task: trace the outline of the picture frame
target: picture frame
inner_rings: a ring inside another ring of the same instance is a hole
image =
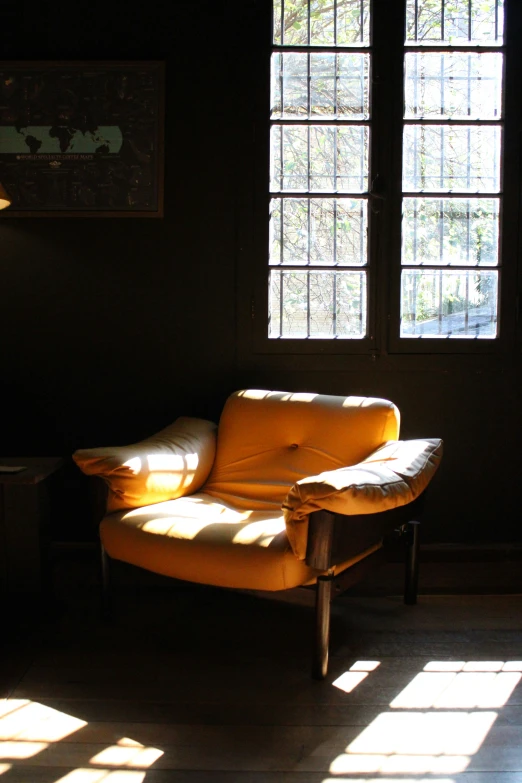
[[[0,180],[11,200],[11,206],[0,213],[1,218],[23,217],[164,217],[164,101],[165,63],[161,61],[95,61],[29,62],[0,62]]]

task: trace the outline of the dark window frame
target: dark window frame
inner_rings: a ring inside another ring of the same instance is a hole
[[[268,338],[268,221],[270,200],[275,194],[269,192],[269,142],[270,60],[272,49],[272,0],[258,0],[256,6],[258,44],[251,49],[250,60],[257,86],[252,105],[253,117],[252,135],[243,149],[252,164],[253,184],[252,213],[243,202],[236,211],[239,222],[238,253],[238,340],[240,363],[250,363],[257,355],[264,364],[273,356],[274,366],[289,361],[297,367],[309,367],[313,357],[320,358],[317,367],[341,367],[343,357],[398,357],[416,354],[436,356],[479,357],[513,353],[522,334],[518,318],[518,263],[522,241],[518,227],[521,216],[521,187],[520,183],[521,143],[518,129],[522,124],[522,103],[518,95],[522,72],[517,50],[522,32],[522,6],[517,8],[514,0],[505,0],[504,83],[504,138],[503,161],[510,161],[508,166],[502,165],[499,271],[499,334],[493,339],[453,338],[420,339],[399,336],[400,315],[402,176],[403,81],[404,53],[417,47],[404,47],[405,0],[372,0],[370,103],[371,107],[370,170],[369,180],[375,195],[367,194],[376,211],[368,209],[369,254],[368,263],[368,337],[359,339],[305,338]],[[421,51],[440,51],[441,47],[425,46]],[[465,50],[476,51],[476,46]],[[480,47],[481,52],[491,47]]]

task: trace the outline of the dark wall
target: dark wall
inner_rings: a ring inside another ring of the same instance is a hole
[[[234,206],[226,162],[231,153],[227,126],[227,61],[221,49],[225,23],[222,4],[214,2],[182,3],[106,3],[96,0],[80,10],[61,1],[50,3],[28,3],[4,41],[4,59],[163,59],[167,62],[165,219],[4,219],[0,225],[3,263],[2,320],[9,339],[3,341],[4,389],[9,398],[9,450],[18,449],[20,434],[25,448],[41,453],[66,453],[81,445],[144,434],[185,410],[218,414],[222,397],[231,387],[235,353]]]
[[[75,448],[137,440],[184,414],[217,418],[227,393],[244,386],[383,396],[396,401],[403,415],[403,436],[443,436],[447,445],[443,466],[433,485],[427,517],[426,540],[464,542],[520,541],[516,470],[521,418],[519,356],[514,350],[495,362],[430,362],[424,357],[403,362],[382,358],[375,361],[345,358],[336,368],[319,366],[313,361],[271,363],[237,351],[237,234],[240,230],[235,185],[242,180],[247,198],[250,169],[238,159],[235,118],[242,112],[241,133],[247,128],[250,104],[240,85],[243,72],[241,37],[255,21],[254,2],[203,0],[196,2],[108,2],[96,0],[80,4],[32,1],[7,6],[0,36],[1,59],[164,59],[167,65],[165,219],[9,219],[6,213],[0,223],[3,426],[1,450],[7,455],[62,455],[68,459]],[[93,533],[84,513],[71,514],[70,507],[83,507],[84,484],[69,462],[62,514],[56,517],[56,536],[76,538]]]

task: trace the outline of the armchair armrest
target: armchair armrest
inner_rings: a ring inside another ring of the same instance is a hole
[[[325,510],[342,515],[357,515],[372,514],[405,505],[416,499],[426,488],[438,467],[442,456],[442,441],[438,439],[389,441],[356,465],[325,472],[318,475],[301,479],[290,490],[283,504],[287,534],[292,548],[298,559],[304,560],[306,556],[309,514],[319,510]]]
[[[174,423],[141,442],[124,446],[83,449],[73,453],[73,460],[85,474],[101,477],[108,484],[107,512],[135,508],[174,499],[197,491],[205,482],[213,465],[215,455],[217,425],[203,419],[180,417]]]

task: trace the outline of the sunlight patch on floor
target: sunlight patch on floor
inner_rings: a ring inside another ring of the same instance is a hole
[[[347,748],[345,753],[338,756],[330,765],[330,774],[374,773],[381,772],[391,774],[407,773],[412,774],[452,774],[464,771],[469,765],[470,757],[478,751],[497,716],[496,712],[464,713],[390,713],[380,714]]]
[[[112,766],[129,766],[143,769],[149,767],[159,758],[163,755],[163,751],[156,748],[144,746],[128,738],[122,738],[118,743],[105,749],[90,759],[89,764]]]
[[[5,701],[0,707],[0,775],[16,769],[16,763],[29,759],[35,759],[38,763],[38,754],[48,750],[67,737],[87,726],[87,722],[37,702],[13,699]],[[123,737],[114,745],[109,746],[84,763],[94,766],[79,767],[67,773],[54,783],[128,783],[143,783],[146,774],[143,770],[147,769],[164,753],[160,749],[146,746],[127,737]],[[132,769],[120,769],[128,766]]]
[[[392,778],[379,776],[378,778],[373,777],[371,778],[366,777],[362,778],[340,778],[342,777],[328,778],[324,779],[321,783],[458,783],[454,778],[444,778],[438,777],[435,779],[431,777],[429,778],[421,778],[417,777],[413,778],[395,777]]]
[[[393,708],[434,708],[438,709],[451,708],[499,708],[504,706],[522,677],[521,672],[509,671],[478,671],[473,669],[457,672],[424,671],[418,674],[389,705]]]
[[[49,747],[49,743],[30,742],[24,741],[20,742],[14,741],[2,741],[0,744],[0,758],[5,759],[24,759],[31,758]]]
[[[347,693],[351,692],[367,677],[369,673],[373,671],[380,665],[380,661],[357,661],[350,667],[349,671],[345,672],[332,683],[334,686]]]
[[[398,774],[402,773],[411,774],[453,774],[463,772],[468,766],[470,761],[469,757],[404,756],[399,754],[390,756],[368,755],[341,755],[335,759],[330,768],[330,774],[352,774],[375,773]]]
[[[86,725],[85,721],[38,703],[25,700],[13,700],[9,702],[11,709],[0,716],[0,740],[20,740],[44,743],[56,742],[70,735]],[[0,754],[5,754],[6,746],[2,743],[0,747]]]
[[[78,768],[68,773],[63,777],[54,783],[142,783],[145,779],[146,772],[121,770]]]
[[[401,776],[387,779],[403,783],[414,779],[404,776],[415,775],[415,783],[423,783],[418,775],[458,775],[467,769],[473,756],[480,750],[499,713],[491,708],[500,709],[505,706],[522,677],[521,661],[430,661],[390,703],[392,710],[380,713],[330,765],[329,772],[337,777],[324,779],[321,783],[341,783],[344,779],[354,783],[386,782],[384,775]],[[364,671],[364,667],[355,664],[332,684],[349,693],[352,688],[350,677],[362,673],[367,677],[370,671]],[[436,783],[456,783],[455,778],[438,778]],[[353,775],[365,775],[357,779]]]

